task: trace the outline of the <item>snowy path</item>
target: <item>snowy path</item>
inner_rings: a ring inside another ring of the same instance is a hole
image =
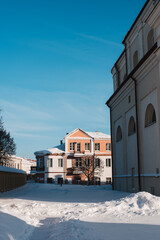
[[[109,187],[105,186],[90,186],[64,185],[61,187],[57,185],[43,184],[27,184],[26,186],[0,195],[0,240],[87,240],[102,240],[106,239],[113,240],[130,240],[134,239],[138,240],[143,239],[148,240],[152,239],[156,240],[160,240],[160,198],[153,196],[148,193],[143,192],[135,194],[129,194],[121,192],[111,191]]]

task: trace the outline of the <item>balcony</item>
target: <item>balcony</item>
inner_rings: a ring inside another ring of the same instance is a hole
[[[78,175],[82,173],[83,172],[77,169],[76,168],[73,172],[73,175]]]
[[[85,151],[77,151],[73,150],[75,151],[70,151],[69,154],[70,156],[75,157],[81,157],[85,155],[92,155],[92,153],[91,152],[87,150]]]
[[[69,176],[74,175],[79,175],[83,172],[77,168],[67,168],[67,175],[71,175]]]
[[[35,166],[31,166],[30,174],[31,173],[36,173],[37,171],[37,167]]]

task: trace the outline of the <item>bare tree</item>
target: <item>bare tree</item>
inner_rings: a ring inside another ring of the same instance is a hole
[[[15,154],[16,152],[16,146],[14,142],[14,140],[10,135],[10,133],[5,130],[3,125],[2,116],[0,116],[0,164],[3,165],[7,165],[8,161],[9,162],[11,155]]]
[[[92,181],[93,183],[94,181],[94,177],[95,173],[100,176],[102,172],[104,167],[103,163],[100,158],[98,158],[93,155],[94,156],[86,156],[81,158],[81,162],[78,167],[78,170],[83,172],[83,173],[87,178],[88,182],[87,180],[87,185],[90,185]]]

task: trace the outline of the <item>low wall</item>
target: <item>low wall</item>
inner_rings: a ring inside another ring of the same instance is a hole
[[[0,167],[0,192],[3,192],[11,190],[17,188],[26,184],[27,178],[26,172],[21,170],[7,167],[1,166]]]

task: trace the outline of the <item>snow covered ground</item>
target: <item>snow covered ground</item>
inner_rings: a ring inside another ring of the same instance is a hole
[[[95,186],[65,185],[62,186],[50,184],[40,184],[28,183],[27,185],[15,190],[6,193],[0,194],[0,240],[73,240],[136,240],[152,240],[160,240],[160,198],[145,192],[130,194],[122,192],[112,191],[110,187],[106,186]]]

